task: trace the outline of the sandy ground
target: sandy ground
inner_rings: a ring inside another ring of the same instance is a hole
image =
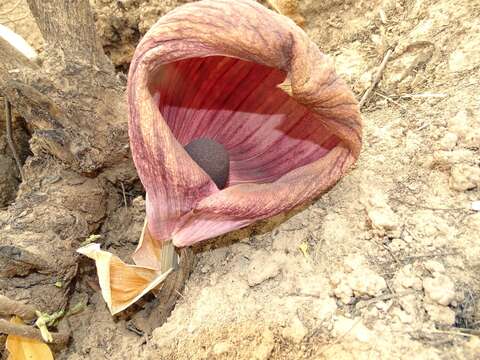
[[[213,240],[195,249],[198,261],[179,302],[165,325],[154,330],[152,336],[142,336],[129,329],[127,315],[112,318],[94,285],[94,269],[88,261],[83,262],[72,302],[89,301],[86,310],[68,319],[74,335],[70,346],[58,355],[59,359],[450,359],[476,359],[480,357],[480,212],[472,210],[472,203],[480,200],[480,3],[475,0],[452,1],[444,0],[391,1],[300,0],[306,31],[326,53],[335,58],[338,72],[349,82],[359,98],[368,87],[387,50],[394,49],[381,81],[362,111],[365,123],[363,152],[355,168],[328,193],[311,205]],[[96,10],[97,24],[107,51],[119,69],[125,69],[137,41],[159,15],[177,5],[178,1],[144,1],[105,1],[91,1]],[[126,209],[121,203],[102,228],[102,236],[110,250],[125,255],[133,249],[142,225],[144,199],[132,196]],[[28,28],[32,19],[24,18],[8,23],[41,50],[41,38]],[[0,5],[0,14],[17,1]],[[26,12],[22,1],[15,17]],[[0,23],[7,23],[6,15],[0,15]]]

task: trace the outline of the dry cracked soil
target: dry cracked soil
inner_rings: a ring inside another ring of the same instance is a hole
[[[358,163],[332,190],[308,206],[209,241],[195,249],[197,262],[180,299],[167,322],[149,335],[139,335],[129,327],[126,316],[111,317],[98,291],[93,264],[82,260],[71,302],[84,301],[87,305],[84,311],[68,318],[73,338],[67,348],[56,354],[57,359],[416,359],[480,359],[480,212],[473,209],[480,199],[480,3],[474,0],[451,1],[447,0],[300,0],[300,12],[305,19],[305,30],[323,51],[335,59],[337,71],[351,86],[359,99],[370,85],[388,49],[393,49],[380,81],[362,110],[365,125],[363,150]],[[138,40],[160,15],[179,5],[181,1],[91,0],[106,52],[120,71],[125,71]],[[145,203],[140,191],[130,193],[127,208],[120,198],[99,232],[110,250],[125,257],[134,247],[141,230]],[[42,39],[35,29],[24,1],[8,0],[0,3],[0,23],[10,26],[41,51]],[[3,207],[13,200],[18,177],[7,154],[0,156],[0,179]],[[1,15],[16,4],[16,10]]]

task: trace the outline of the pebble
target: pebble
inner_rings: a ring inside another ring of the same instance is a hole
[[[451,167],[450,187],[455,190],[460,191],[465,191],[473,189],[480,186],[480,167],[463,164],[457,164]]]
[[[300,343],[307,334],[308,332],[306,328],[298,317],[295,316],[287,327],[283,329],[282,334],[283,337],[288,339],[295,343]]]
[[[275,256],[272,256],[272,254],[265,251],[258,251],[255,255],[248,268],[248,275],[247,277],[248,285],[252,287],[260,284],[269,279],[277,276],[280,272],[280,264],[275,260]]]
[[[442,150],[452,150],[457,144],[458,139],[458,135],[452,132],[448,132],[440,139],[439,144],[439,148]]]
[[[399,237],[399,225],[400,221],[396,213],[395,214],[386,201],[386,196],[383,194],[377,192],[370,195],[366,204],[366,208],[367,214],[373,228],[378,231],[382,235],[387,235],[394,237]]]
[[[423,285],[422,281],[420,277],[416,276],[412,265],[409,264],[400,269],[400,271],[396,274],[394,284],[397,291],[400,291],[411,288],[419,291],[423,289]]]
[[[446,306],[450,304],[455,298],[455,286],[452,280],[447,276],[442,274],[436,273],[434,277],[428,277],[423,280],[423,285],[425,292],[427,302],[433,302],[442,305]]]
[[[471,209],[475,211],[480,211],[480,201],[473,201],[471,204]]]
[[[353,297],[353,291],[352,289],[347,282],[343,281],[334,289],[334,295],[344,304],[348,304],[352,301]]]
[[[439,325],[449,326],[453,326],[455,324],[455,320],[456,316],[455,311],[448,307],[434,304],[429,304],[425,303],[424,306],[432,321],[433,321]]]
[[[391,251],[395,252],[399,252],[403,250],[407,247],[407,242],[403,240],[398,238],[394,238],[388,245],[388,247]]]
[[[471,150],[467,149],[455,149],[451,151],[447,151],[441,150],[433,152],[433,158],[429,165],[429,167],[436,165],[444,166],[449,167],[454,164],[467,163],[476,162],[476,157],[475,153]]]
[[[451,117],[448,121],[448,128],[450,132],[457,136],[457,140],[459,138],[463,138],[471,131],[471,127],[469,125],[469,116],[467,111],[464,109],[456,113],[456,115]]]
[[[379,296],[387,287],[385,280],[375,272],[367,268],[364,268],[360,270],[353,273],[349,276],[347,278],[348,283],[356,296],[362,296],[366,295],[370,297]]]
[[[363,256],[353,255],[349,255],[344,261],[345,273],[334,272],[331,277],[331,283],[335,286],[333,294],[345,304],[349,304],[352,300],[354,296],[362,297],[365,296],[372,297],[381,295],[387,286],[384,278],[379,275],[367,267]]]

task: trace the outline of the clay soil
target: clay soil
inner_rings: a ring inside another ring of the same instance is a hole
[[[338,73],[346,79],[360,99],[369,86],[388,49],[394,49],[377,87],[362,109],[364,120],[364,147],[357,165],[329,192],[308,206],[210,241],[195,248],[197,263],[168,321],[148,334],[134,328],[127,314],[111,317],[98,290],[94,266],[89,260],[79,258],[79,270],[69,303],[86,303],[85,310],[67,319],[73,335],[68,347],[56,353],[56,359],[454,359],[479,359],[480,355],[480,214],[471,207],[480,197],[480,3],[476,0],[450,1],[446,0],[300,0],[300,12],[306,18],[305,29],[323,51],[335,59]],[[138,39],[160,15],[181,3],[174,0],[118,1],[92,0],[99,32],[104,42],[104,47],[119,71],[125,71]],[[133,178],[126,190],[105,205],[108,213],[97,232],[105,248],[127,259],[140,235],[145,205],[138,179]],[[41,51],[42,37],[36,32],[23,0],[15,10],[0,16],[0,22],[16,30]],[[0,185],[12,194],[1,193],[5,207],[13,201],[19,174],[13,171],[0,171]],[[15,169],[2,139],[0,146],[0,168]],[[17,0],[7,0],[0,5],[0,14],[17,4]]]

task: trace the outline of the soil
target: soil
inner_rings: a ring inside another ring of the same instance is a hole
[[[324,52],[335,58],[338,72],[349,82],[359,99],[369,86],[388,48],[395,49],[376,88],[362,110],[365,124],[363,152],[355,168],[329,192],[310,205],[201,244],[194,249],[197,261],[180,299],[167,322],[147,335],[132,327],[128,313],[112,318],[98,290],[94,266],[90,261],[82,258],[69,304],[86,303],[85,310],[68,318],[73,337],[68,347],[56,354],[58,359],[477,359],[480,352],[480,212],[471,209],[474,202],[480,200],[480,67],[480,3],[475,0],[408,0],[402,1],[300,0],[300,11],[305,19],[305,30]],[[119,70],[125,70],[138,40],[156,18],[177,5],[179,1],[102,1],[91,1],[105,49]],[[126,188],[107,200],[87,197],[100,206],[102,215],[92,220],[105,248],[128,260],[142,229],[145,203],[137,177],[126,182]],[[26,5],[22,2],[8,16],[0,15],[0,22],[12,27],[41,51],[41,37],[32,28],[32,18],[26,17]],[[19,182],[10,172],[0,170],[0,184]],[[12,164],[3,165],[4,147],[0,139],[0,168],[12,168]],[[9,0],[0,4],[0,14],[18,1]],[[83,186],[88,193],[88,186],[100,186],[93,180]],[[46,177],[47,172],[30,176]]]

